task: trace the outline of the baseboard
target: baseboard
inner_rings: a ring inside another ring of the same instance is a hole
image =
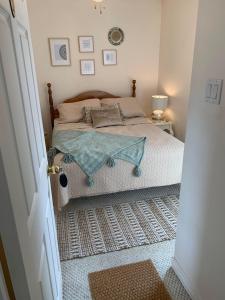
[[[178,277],[184,287],[185,288],[187,292],[190,296],[192,300],[201,300],[201,299],[196,290],[194,287],[194,286],[190,279],[188,278],[178,262],[177,261],[175,257],[174,257],[172,261],[172,267],[174,271]]]

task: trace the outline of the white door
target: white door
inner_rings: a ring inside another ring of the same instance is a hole
[[[0,0],[0,147],[0,152],[9,193],[10,200],[17,232],[29,293],[32,300],[58,300],[62,300],[61,273],[56,232],[50,184],[47,174],[47,161],[42,123],[33,58],[26,4],[26,0],[15,0],[15,6],[16,18],[12,17],[9,0]],[[13,254],[16,255],[17,248]]]

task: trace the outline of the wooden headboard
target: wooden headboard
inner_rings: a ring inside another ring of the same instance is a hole
[[[116,96],[106,92],[102,91],[88,91],[77,95],[77,96],[62,101],[62,103],[72,103],[82,101],[88,99],[95,99],[97,98],[101,100],[101,99],[108,98],[121,98],[118,96]],[[51,83],[48,83],[47,86],[48,87],[49,103],[51,120],[52,129],[54,126],[54,120],[57,118],[59,118],[59,113],[57,109],[55,108],[54,107],[54,103],[52,94],[52,87]],[[132,92],[131,96],[134,97],[136,97],[136,80],[133,80],[132,83]]]

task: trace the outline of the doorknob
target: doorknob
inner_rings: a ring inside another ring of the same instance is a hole
[[[62,171],[62,168],[60,166],[56,165],[51,165],[53,166],[48,166],[48,169],[47,170],[48,176],[58,174]]]

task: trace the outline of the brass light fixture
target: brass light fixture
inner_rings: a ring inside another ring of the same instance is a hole
[[[92,0],[94,3],[94,7],[97,11],[98,9],[101,15],[103,13],[103,9],[105,9],[104,2],[104,0]]]

